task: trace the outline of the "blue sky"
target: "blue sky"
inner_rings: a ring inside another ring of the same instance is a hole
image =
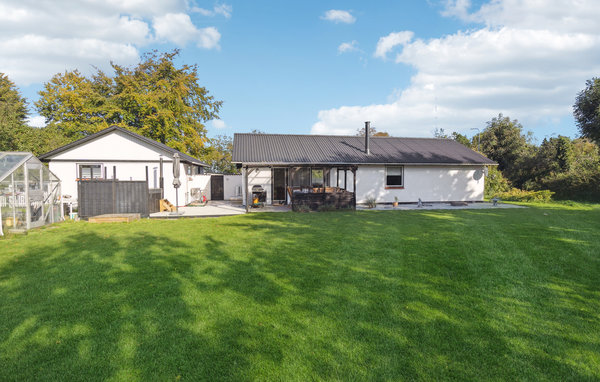
[[[274,133],[352,134],[368,119],[376,128],[398,136],[431,136],[436,127],[471,135],[499,112],[517,119],[540,140],[553,134],[578,135],[570,110],[577,92],[583,88],[586,80],[600,73],[600,45],[599,8],[594,1],[560,0],[543,2],[519,0],[470,1],[466,0],[392,1],[303,1],[240,1],[212,2],[177,0],[139,0],[70,2],[64,1],[3,0],[0,4],[0,69],[10,76],[29,100],[34,101],[43,83],[57,72],[76,68],[90,74],[93,65],[106,69],[110,60],[123,64],[134,64],[141,54],[154,48],[163,51],[181,48],[180,62],[198,65],[201,81],[216,98],[224,101],[220,122],[206,124],[211,135],[258,130]]]

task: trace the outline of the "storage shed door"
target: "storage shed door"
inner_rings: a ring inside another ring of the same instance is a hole
[[[211,175],[211,200],[224,200],[224,177],[221,175]]]

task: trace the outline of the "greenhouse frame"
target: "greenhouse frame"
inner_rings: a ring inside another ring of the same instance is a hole
[[[9,232],[23,232],[27,230],[63,220],[63,212],[61,206],[61,197],[60,180],[37,158],[32,153],[24,152],[0,152],[0,235]]]

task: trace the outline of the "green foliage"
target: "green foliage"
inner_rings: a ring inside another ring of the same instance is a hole
[[[600,145],[600,78],[592,78],[591,80],[587,80],[585,89],[578,93],[575,103],[573,107],[574,111],[574,116],[580,132],[582,136],[591,139]]]
[[[390,137],[389,133],[385,132],[378,132],[375,127],[371,125],[369,129],[370,133],[370,136],[375,137]],[[365,136],[365,127],[361,127],[363,128],[357,129],[357,136]]]
[[[71,140],[75,140],[97,132],[110,126],[114,121],[108,119],[104,109],[108,100],[98,92],[94,79],[88,79],[78,71],[74,70],[54,75],[50,81],[44,84],[44,89],[39,92],[40,98],[35,104],[40,115],[46,118],[46,123],[59,131]]]
[[[495,166],[488,166],[488,174],[485,178],[484,188],[484,197],[489,199],[492,198],[498,194],[510,190],[510,184],[508,180],[503,176],[501,171]]]
[[[224,135],[219,135],[209,140],[209,145],[204,147],[203,154],[200,158],[201,160],[210,165],[210,171],[218,173],[231,174],[239,174],[240,171],[235,164],[231,163],[232,158],[233,142],[231,137]]]
[[[434,131],[434,137],[440,139],[451,139],[456,141],[470,148],[472,147],[470,140],[464,135],[457,132],[452,132],[450,135],[446,134],[444,129],[442,128],[436,128]]]
[[[27,139],[30,134],[30,128],[26,122],[28,114],[27,102],[20,94],[14,83],[4,74],[0,72],[0,151],[27,151]]]
[[[40,93],[40,98],[35,104],[39,113],[46,118],[47,124],[55,127],[69,139],[74,140],[101,130],[111,125],[118,125],[196,157],[201,155],[206,141],[206,131],[204,122],[216,118],[223,102],[214,100],[205,88],[200,86],[197,66],[184,65],[177,67],[174,62],[180,51],[176,50],[172,52],[159,54],[155,51],[144,55],[142,61],[134,67],[130,68],[111,63],[114,73],[113,78],[98,70],[90,79],[75,71],[55,75]]]
[[[366,207],[367,206],[369,208],[375,208],[377,203],[375,198],[371,197],[370,197],[365,200]]]
[[[462,144],[467,147],[471,148],[472,146],[471,141],[466,137],[468,136],[455,132],[454,131],[451,135],[451,138],[456,141]]]
[[[522,186],[526,179],[528,174],[528,163],[534,151],[534,146],[530,143],[531,139],[531,134],[526,135],[522,133],[524,127],[516,120],[509,120],[511,119],[500,114],[488,122],[487,126],[480,135],[480,146],[481,152],[489,158],[497,162],[499,170],[514,184],[518,186]]]
[[[523,190],[515,188],[511,188],[510,190],[503,192],[499,192],[493,195],[493,197],[497,197],[503,200],[508,201],[531,202],[539,202],[546,203],[552,201],[552,196],[554,192],[548,190],[534,191]]]

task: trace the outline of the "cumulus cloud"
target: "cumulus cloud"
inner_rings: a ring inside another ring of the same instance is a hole
[[[232,13],[233,9],[231,5],[223,4],[218,4],[213,7],[213,10],[197,7],[193,7],[191,11],[199,13],[205,16],[210,16],[210,17],[218,15],[222,15],[226,18],[231,18]]]
[[[95,67],[106,70],[111,60],[127,66],[138,61],[141,49],[154,42],[174,43],[178,45],[193,44],[205,49],[219,49],[220,34],[214,27],[196,28],[188,14],[190,10],[186,0],[92,0],[81,2],[62,0],[43,2],[32,0],[3,0],[0,5],[0,72],[4,72],[20,86],[47,80],[56,73],[77,68],[86,74]],[[227,13],[232,10],[216,5],[215,12]]]
[[[198,47],[210,49],[219,47],[220,33],[214,27],[210,27],[199,29],[192,23],[190,16],[184,13],[171,13],[161,16],[155,17],[153,23],[154,30],[158,39],[169,41],[181,46],[185,46],[189,41],[194,41]]]
[[[354,40],[350,42],[345,42],[339,45],[338,48],[338,54],[346,53],[356,51],[358,51],[358,41]]]
[[[36,116],[32,116],[28,117],[27,122],[28,125],[32,127],[36,127],[40,128],[41,127],[45,127],[46,125],[45,121],[45,117],[37,115]]]
[[[386,36],[380,38],[377,44],[375,53],[374,54],[375,57],[383,58],[383,59],[387,58],[387,53],[391,51],[395,47],[399,45],[405,45],[413,38],[414,34],[412,31],[403,31],[401,32],[393,32]]]
[[[216,119],[212,120],[212,126],[217,129],[221,130],[222,129],[228,128],[227,124],[222,120],[220,119]]]
[[[350,24],[355,23],[356,19],[349,11],[343,10],[336,10],[332,9],[325,12],[321,18],[325,20],[334,22],[335,23],[343,23]]]
[[[311,132],[323,134],[353,134],[367,119],[377,128],[401,136],[428,136],[436,127],[451,131],[468,132],[471,127],[481,127],[500,112],[520,120],[527,128],[570,116],[574,97],[588,79],[600,73],[600,24],[596,23],[600,11],[591,1],[573,0],[559,7],[545,2],[527,2],[508,0],[494,0],[472,11],[469,1],[449,2],[444,13],[467,20],[481,20],[480,28],[428,40],[407,38],[387,41],[385,45],[377,44],[376,57],[387,57],[393,47],[401,45],[395,56],[394,62],[414,67],[416,71],[407,88],[391,91],[393,98],[388,103],[368,105],[346,106],[320,111]]]

